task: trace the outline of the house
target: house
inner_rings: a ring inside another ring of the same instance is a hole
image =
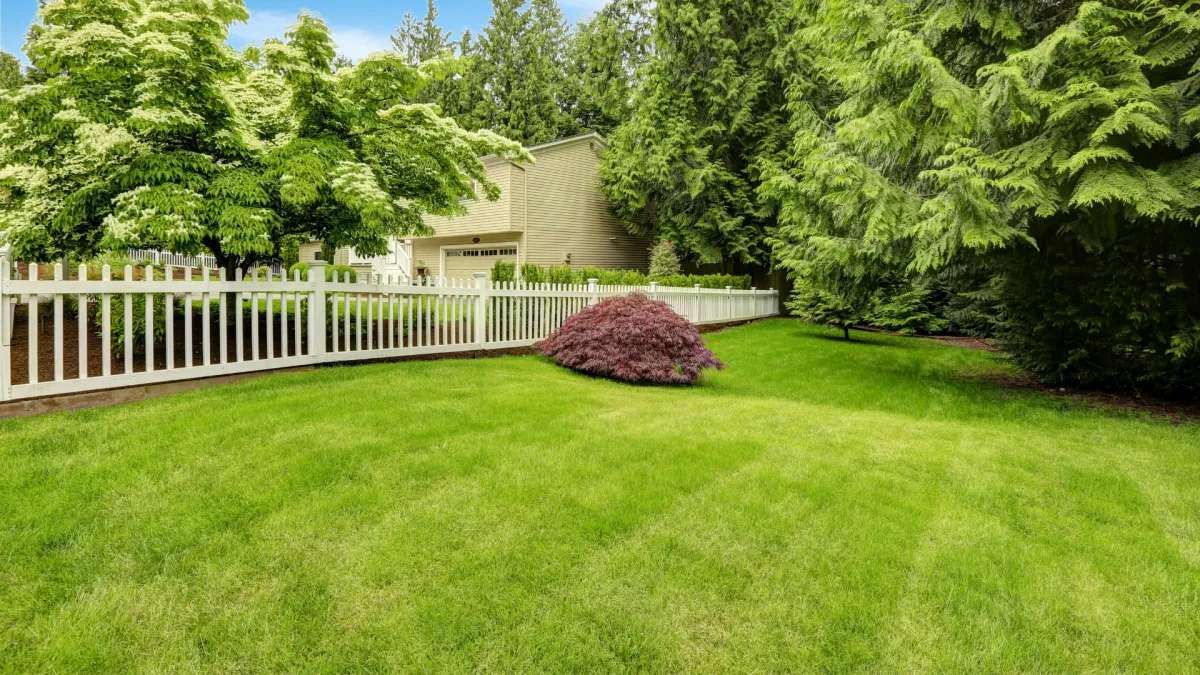
[[[434,231],[434,236],[395,241],[388,255],[375,258],[359,258],[349,249],[338,250],[335,262],[354,265],[371,265],[376,274],[468,278],[476,272],[488,272],[497,260],[544,266],[568,264],[573,268],[590,267],[647,270],[650,239],[630,234],[615,217],[600,190],[598,170],[599,154],[606,142],[598,133],[589,133],[528,147],[535,161],[532,165],[520,164],[493,156],[482,157],[489,178],[501,187],[501,197],[493,203],[480,196],[463,200],[468,213],[454,217],[426,216],[426,222]],[[315,242],[301,247],[301,260],[312,259],[321,244]]]

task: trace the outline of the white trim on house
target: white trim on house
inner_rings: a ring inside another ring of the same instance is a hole
[[[439,247],[439,274],[444,276],[446,268],[446,251],[451,250],[499,249],[502,248],[512,248],[516,250],[516,259],[519,263],[520,257],[520,247],[519,242],[497,242],[448,245],[443,245]],[[516,274],[519,275],[521,265],[517,264]]]

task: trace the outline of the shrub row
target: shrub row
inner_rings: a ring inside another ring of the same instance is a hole
[[[735,289],[748,290],[752,284],[750,275],[730,275],[726,274],[696,275],[678,274],[654,277],[637,270],[605,269],[594,267],[584,267],[573,270],[568,264],[546,267],[530,264],[521,265],[521,278],[529,283],[585,284],[591,279],[598,279],[600,285],[643,286],[656,281],[660,286],[679,287],[692,287],[698,283],[702,288],[721,289],[730,286]],[[497,261],[491,269],[491,281],[507,282],[515,280],[517,268],[513,262]]]
[[[346,273],[349,273],[351,283],[357,282],[357,272],[350,267],[345,265],[327,265],[325,268],[326,281],[330,282],[334,280],[335,273],[339,282],[345,278]],[[301,271],[301,280],[307,280],[310,267],[307,262],[297,262],[290,267],[289,272],[289,277],[297,270]]]

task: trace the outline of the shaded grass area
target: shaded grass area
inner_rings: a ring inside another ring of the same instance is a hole
[[[849,344],[793,321],[776,319],[709,335],[709,345],[730,367],[696,389],[631,387],[574,374],[537,357],[385,364],[282,375],[122,407],[0,423],[0,575],[0,667],[9,670],[351,671],[419,670],[686,671],[1134,670],[1178,672],[1200,668],[1200,427],[1176,427],[1126,414],[1064,407],[1062,401],[961,379],[1006,371],[996,355],[924,341],[863,334]]]

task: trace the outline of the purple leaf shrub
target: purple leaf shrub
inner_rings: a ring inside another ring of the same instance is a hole
[[[703,368],[723,368],[724,364],[705,346],[697,329],[663,302],[654,301],[639,292],[628,295],[608,298],[571,316],[539,346],[540,352],[564,366],[591,374],[634,383],[689,384],[701,379]]]

